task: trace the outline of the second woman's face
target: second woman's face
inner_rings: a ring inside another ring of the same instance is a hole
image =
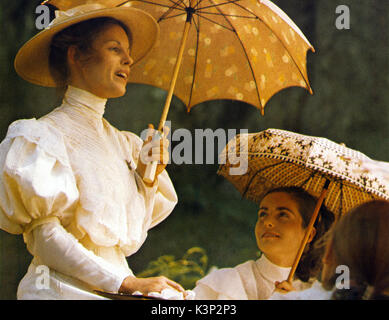
[[[255,229],[255,233],[258,247],[266,256],[272,262],[283,267],[291,267],[305,234],[305,230],[302,226],[303,222],[297,202],[288,193],[282,192],[275,192],[269,194],[261,201],[258,213],[258,218]]]
[[[130,71],[130,66],[133,61],[130,56],[129,41],[126,32],[118,25],[111,24],[107,26],[104,30],[99,33],[92,43],[92,53],[80,58],[76,63],[78,67],[71,70],[71,78],[76,83],[69,83],[88,91],[102,98],[113,98],[123,96],[126,91],[126,87]]]

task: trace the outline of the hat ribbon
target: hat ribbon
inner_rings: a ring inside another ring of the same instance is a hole
[[[87,4],[78,6],[65,11],[57,10],[55,12],[55,19],[51,22],[47,28],[48,29],[49,29],[55,25],[59,24],[73,17],[88,13],[92,11],[102,9],[107,7],[103,6],[105,5],[93,3],[95,4]]]

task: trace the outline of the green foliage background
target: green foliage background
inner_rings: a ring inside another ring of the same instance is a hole
[[[256,132],[269,128],[279,128],[305,134],[326,137],[337,142],[343,142],[349,147],[357,149],[375,159],[388,161],[389,95],[389,2],[380,0],[274,0],[298,25],[316,49],[316,53],[308,55],[308,70],[314,96],[300,88],[290,88],[279,93],[267,104],[264,117],[254,108],[243,103],[231,101],[214,101],[198,105],[188,114],[180,101],[174,99],[169,116],[173,129],[186,128],[193,132],[197,128],[247,129],[251,132]],[[194,278],[199,277],[212,266],[222,267],[233,266],[249,259],[256,259],[258,254],[253,230],[256,219],[256,205],[242,199],[235,189],[220,177],[216,175],[217,165],[180,165],[170,164],[168,170],[177,190],[179,203],[169,218],[150,231],[148,239],[139,251],[127,259],[131,267],[139,275],[163,270],[187,287],[193,286]],[[55,90],[37,87],[24,81],[17,76],[13,68],[13,59],[19,47],[36,33],[35,24],[35,8],[41,1],[25,0],[15,0],[0,2],[0,138],[4,137],[10,123],[16,119],[38,117],[50,111],[61,102]],[[166,93],[156,88],[130,84],[126,96],[109,102],[105,116],[116,127],[139,134],[149,123],[158,124]],[[18,282],[26,271],[31,258],[25,248],[22,238],[0,231],[0,299],[14,299]],[[337,5],[348,5],[351,13],[351,30],[338,30],[335,26]],[[194,247],[202,248],[208,260],[204,265],[194,258],[187,250]],[[190,271],[184,261],[192,261]]]

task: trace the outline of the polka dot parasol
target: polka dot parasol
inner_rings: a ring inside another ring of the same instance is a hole
[[[300,86],[312,92],[308,79],[306,62],[307,50],[315,50],[298,27],[284,12],[270,1],[266,0],[183,0],[176,1],[164,0],[142,1],[130,1],[131,6],[142,9],[151,14],[159,24],[161,32],[160,40],[148,57],[132,69],[130,82],[147,84],[168,90],[170,85],[182,38],[185,23],[190,17],[190,26],[176,85],[173,93],[183,101],[189,111],[194,106],[207,100],[226,99],[243,101],[254,106],[264,112],[265,105],[274,94],[287,87]]]
[[[147,84],[167,90],[173,89],[175,95],[183,101],[189,111],[192,107],[204,101],[222,99],[243,101],[254,106],[264,112],[265,105],[273,95],[285,88],[296,86],[305,88],[312,93],[307,74],[307,52],[314,49],[297,25],[278,7],[269,0],[139,0],[132,1],[117,0],[47,0],[43,2],[52,5],[61,10],[67,10],[75,6],[87,3],[104,3],[106,7],[131,6],[144,10],[155,18],[160,28],[160,39],[150,55],[132,67],[129,82]],[[177,66],[177,78],[172,89],[172,80],[175,70]],[[187,24],[187,33],[185,38],[185,24]],[[182,46],[182,57],[178,57]]]

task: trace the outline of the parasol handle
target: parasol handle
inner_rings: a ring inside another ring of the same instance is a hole
[[[330,181],[326,180],[324,187],[318,200],[315,207],[314,212],[311,218],[307,228],[306,232],[299,249],[297,253],[296,257],[293,263],[292,268],[287,279],[287,282],[291,283],[293,278],[302,254],[303,253],[307,243],[314,224],[316,220],[321,207],[327,193]]]
[[[159,131],[162,131],[163,127],[165,123],[171,102],[174,90],[178,76],[179,70],[181,66],[183,55],[187,40],[191,24],[191,20],[187,19],[184,29],[177,58],[174,69],[173,76],[171,80],[170,86],[163,110],[160,120],[158,128]]]
[[[188,18],[185,24],[183,35],[181,41],[177,59],[175,65],[172,79],[171,80],[170,86],[163,110],[158,127],[158,131],[162,133],[170,106],[180,67],[182,62],[184,50],[186,45],[187,40],[191,23],[191,19]],[[158,163],[157,161],[153,161],[146,166],[145,176],[144,174],[143,180],[148,183],[153,183],[155,176],[156,168]]]

